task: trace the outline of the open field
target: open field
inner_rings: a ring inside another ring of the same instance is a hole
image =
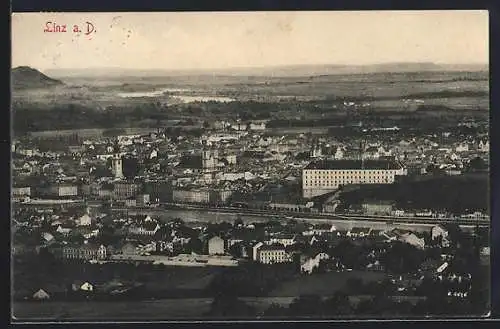
[[[129,321],[136,320],[162,320],[180,318],[195,318],[202,317],[204,313],[210,309],[211,299],[205,298],[193,298],[189,299],[169,299],[153,301],[97,302],[43,302],[39,303],[35,302],[13,302],[12,314],[18,321],[53,321],[69,319],[74,320],[98,320],[102,321],[111,320]]]
[[[311,295],[328,296],[333,294],[338,291],[345,291],[347,280],[351,278],[361,278],[364,282],[377,281],[386,277],[386,273],[376,272],[366,272],[352,271],[350,272],[333,272],[306,276],[302,276],[294,280],[285,282],[272,291],[269,295],[275,297],[285,297],[305,295]]]
[[[45,91],[16,91],[13,95],[13,101],[57,103],[72,102],[94,104],[114,102],[140,103],[146,100],[166,100],[173,103],[168,95],[197,95],[234,97],[240,100],[258,99],[266,96],[281,97],[294,96],[315,99],[328,99],[334,97],[373,98],[372,100],[379,98],[434,98],[442,92],[452,92],[455,97],[467,97],[471,93],[477,94],[473,99],[486,99],[489,91],[489,77],[487,72],[419,72],[410,74],[368,74],[285,77],[206,76],[148,77],[122,77],[118,80],[104,82],[94,78],[82,78],[60,77],[68,85]],[[157,95],[153,97],[135,98],[123,98],[118,95],[122,92],[143,92],[163,90],[169,90],[167,95]]]
[[[66,136],[74,134],[78,134],[80,138],[97,137],[103,136],[103,134],[109,129],[76,129],[72,130],[68,129],[69,130],[57,130],[43,131],[33,132],[29,135],[36,138],[48,138],[62,136]],[[145,134],[158,131],[154,128],[122,128],[125,135],[141,134]]]
[[[393,120],[403,120],[414,113],[421,106],[445,106],[449,110],[419,113],[419,117],[435,120],[436,115],[442,118],[468,116],[487,118],[489,107],[489,78],[487,72],[419,72],[402,74],[367,74],[291,77],[211,76],[123,77],[113,83],[102,84],[94,78],[62,79],[68,85],[46,90],[29,90],[15,91],[12,96],[13,126],[15,132],[22,132],[69,129],[133,127],[152,128],[169,126],[164,122],[174,119],[207,120],[231,120],[238,117],[248,120],[260,119],[271,120],[282,119],[300,121],[305,129],[316,126],[334,119],[344,125],[351,121],[354,113],[356,122],[370,120],[371,115],[390,112],[392,125],[399,125]],[[235,102],[189,102],[197,99],[235,99]],[[124,93],[140,93],[142,97],[122,97]]]
[[[130,282],[144,284],[140,291],[145,294],[168,295],[173,292],[180,290],[200,291],[206,288],[215,274],[223,270],[218,267],[195,267],[162,266],[123,264],[80,264],[58,263],[53,265],[45,263],[43,261],[33,264],[33,261],[21,263],[17,261],[14,267],[14,287],[17,297],[30,296],[39,289],[49,286],[53,286],[63,289],[76,280],[87,281],[98,287],[100,285],[115,279],[125,283]],[[32,270],[36,267],[37,271]]]
[[[16,321],[59,321],[63,320],[84,321],[107,321],[119,319],[121,321],[158,321],[200,319],[206,318],[205,314],[209,311],[213,298],[186,298],[182,299],[167,299],[146,301],[116,302],[50,302],[13,302],[12,313]],[[261,314],[273,304],[288,307],[296,297],[245,297],[239,299],[254,308],[257,314]],[[407,297],[395,295],[394,300],[408,301],[413,304],[426,297],[411,296]],[[354,306],[361,301],[372,298],[372,296],[349,296],[350,301]]]

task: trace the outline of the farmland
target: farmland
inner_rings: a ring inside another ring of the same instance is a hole
[[[95,78],[67,78],[67,85],[48,91],[17,91],[13,93],[14,128],[16,132],[56,129],[77,129],[129,127],[155,128],[169,120],[201,119],[211,121],[215,119],[227,120],[237,115],[243,120],[260,119],[272,120],[281,119],[309,121],[315,118],[320,121],[334,119],[347,124],[355,116],[358,121],[373,113],[390,113],[401,115],[401,119],[413,114],[421,106],[445,106],[450,109],[445,115],[478,115],[487,116],[489,108],[489,84],[487,72],[420,72],[420,73],[336,75],[293,77],[176,76],[169,77],[142,77],[139,84],[136,77],[122,77],[120,81],[110,82],[105,85],[98,85]],[[202,97],[209,99],[230,98],[234,102],[220,102],[178,101],[183,98],[193,100]],[[128,93],[141,92],[143,97],[120,97],[124,91]],[[419,114],[424,117],[433,116],[432,111]],[[311,121],[309,127],[316,125]]]

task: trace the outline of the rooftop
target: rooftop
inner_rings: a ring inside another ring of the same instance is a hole
[[[269,245],[265,245],[260,248],[259,251],[265,251],[280,250],[284,250],[286,249],[284,245],[280,244],[273,244]]]
[[[382,160],[329,160],[325,160],[313,161],[303,169],[318,170],[347,170],[351,169],[358,170],[395,170],[403,168],[400,164],[394,161]]]

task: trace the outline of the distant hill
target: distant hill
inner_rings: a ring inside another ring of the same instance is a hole
[[[215,69],[183,70],[147,69],[96,68],[80,69],[58,69],[48,70],[47,73],[56,77],[118,77],[122,76],[135,77],[189,76],[204,75],[235,76],[263,76],[286,77],[298,77],[328,75],[368,74],[381,73],[429,72],[444,71],[488,71],[488,65],[477,64],[463,65],[454,65],[430,63],[386,63],[384,64],[362,65],[297,65],[266,67]]]
[[[63,82],[59,80],[51,78],[37,70],[30,67],[24,66],[14,68],[11,72],[12,84],[13,89],[17,90],[22,89],[33,89],[46,88],[59,85],[63,85]]]

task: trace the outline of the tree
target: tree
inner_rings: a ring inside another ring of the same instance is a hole
[[[300,152],[302,153],[298,153],[295,158],[297,161],[301,161],[308,160],[310,159],[310,155],[309,152]]]
[[[370,299],[361,301],[358,305],[355,312],[359,315],[374,315],[378,317],[394,316],[394,303],[390,297],[384,296],[376,296]]]
[[[207,315],[213,317],[220,318],[247,318],[256,316],[256,312],[254,308],[248,305],[234,296],[221,295],[214,298],[209,311]]]
[[[137,176],[140,170],[139,160],[136,158],[131,157],[127,157],[122,160],[123,162],[123,173],[125,177],[129,178],[133,178]]]
[[[324,302],[323,308],[324,310],[324,314],[328,316],[343,315],[341,316],[351,315],[353,312],[353,308],[350,302],[348,295],[342,292],[337,292],[331,297],[327,298]]]
[[[309,317],[314,316],[319,316],[323,314],[322,306],[322,302],[320,296],[314,295],[303,295],[293,300],[289,307],[290,313],[296,316],[305,316]]]
[[[235,227],[239,227],[244,225],[244,223],[240,215],[237,215],[237,217],[234,222],[233,226]]]
[[[198,238],[191,238],[186,246],[186,251],[195,253],[200,254],[203,252],[203,242]]]
[[[242,252],[241,247],[243,246],[239,243],[235,243],[237,244],[233,244],[229,249],[229,254],[236,258],[241,258],[242,256]]]
[[[483,159],[479,157],[476,157],[469,161],[467,168],[467,170],[471,172],[480,171],[488,169],[488,167],[484,160]]]
[[[278,304],[274,303],[272,303],[269,308],[264,311],[263,316],[266,317],[284,317],[288,316],[288,309]]]
[[[69,235],[68,240],[70,243],[74,243],[79,245],[83,244],[83,243],[85,239],[82,234],[78,233],[73,233]]]
[[[355,244],[348,240],[344,240],[332,250],[334,256],[339,259],[342,263],[348,267],[353,268],[364,268],[368,264],[367,255],[368,253],[361,247]]]
[[[420,265],[424,260],[425,256],[425,252],[409,244],[404,243],[400,242],[394,242],[386,253],[381,257],[381,261],[386,267],[390,271],[397,273],[411,273],[417,270]]]

